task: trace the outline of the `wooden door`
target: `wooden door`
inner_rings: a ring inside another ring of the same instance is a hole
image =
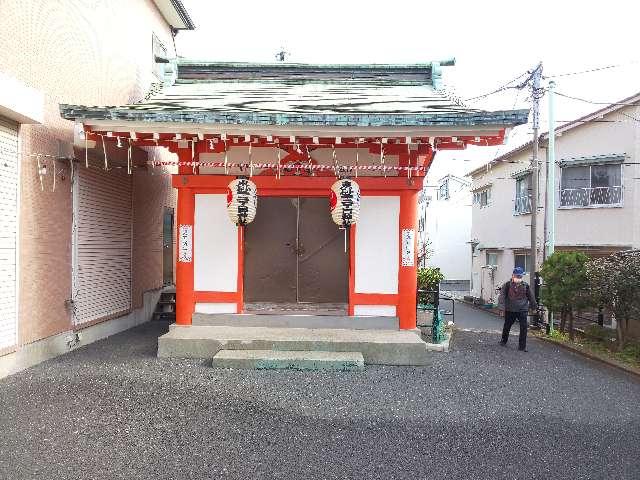
[[[327,198],[287,197],[263,197],[259,199],[256,219],[245,228],[244,291],[244,302],[294,303],[346,303],[348,299],[348,249],[345,253],[345,233],[332,222]]]
[[[331,218],[327,198],[300,198],[299,203],[298,230],[298,303],[348,303],[348,238],[346,238],[346,252],[345,248],[345,231],[338,228]]]
[[[255,220],[245,227],[244,262],[244,302],[259,302],[292,303],[297,301],[297,282],[296,278],[297,270],[296,248],[297,230],[297,198],[277,197],[261,197],[258,202]]]

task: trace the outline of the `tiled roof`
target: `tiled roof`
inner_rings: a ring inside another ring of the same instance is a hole
[[[83,119],[196,123],[353,126],[472,126],[478,125],[511,126],[526,123],[528,110],[489,112],[468,108],[433,85],[439,82],[440,62],[411,65],[336,65],[221,63],[179,61],[176,83],[153,92],[141,102],[118,107],[97,107],[62,105],[61,111],[64,118],[82,121]]]

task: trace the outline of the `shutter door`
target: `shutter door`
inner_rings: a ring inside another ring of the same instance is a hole
[[[121,170],[112,170],[108,172],[80,167],[77,171],[77,176],[74,191],[74,262],[73,287],[75,306],[74,324],[80,325],[131,310],[132,193],[132,177]]]
[[[0,350],[15,346],[17,343],[16,266],[18,189],[18,125],[0,116],[0,258],[0,284],[1,288],[0,303]]]

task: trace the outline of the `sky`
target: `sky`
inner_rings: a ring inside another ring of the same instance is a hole
[[[455,57],[456,66],[442,68],[445,87],[463,100],[493,91],[543,62],[543,76],[555,78],[557,92],[598,102],[615,102],[640,91],[640,51],[638,37],[640,8],[634,1],[610,0],[605,2],[565,0],[526,2],[518,0],[461,1],[396,0],[392,1],[328,0],[317,2],[282,0],[265,1],[247,0],[220,2],[209,0],[182,0],[196,26],[196,31],[181,31],[175,40],[179,56],[203,60],[272,62],[280,49],[289,52],[288,61],[306,63],[418,63]],[[463,151],[438,153],[429,177],[437,179],[449,173],[461,175],[524,142],[531,137],[530,124],[512,130],[507,145],[496,148],[469,148]],[[478,101],[467,102],[470,107],[494,110],[531,107],[531,101],[526,90],[507,89]],[[556,96],[556,117],[559,122],[571,120],[603,106]],[[547,104],[545,96],[541,106],[541,130],[547,131]],[[556,76],[612,65],[616,67],[578,75]]]

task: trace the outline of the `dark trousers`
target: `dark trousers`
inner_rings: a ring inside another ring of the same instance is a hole
[[[502,335],[502,340],[505,344],[507,342],[511,328],[515,321],[519,321],[520,326],[519,341],[519,349],[526,349],[527,327],[527,311],[517,312],[505,311],[505,318],[503,330]]]

